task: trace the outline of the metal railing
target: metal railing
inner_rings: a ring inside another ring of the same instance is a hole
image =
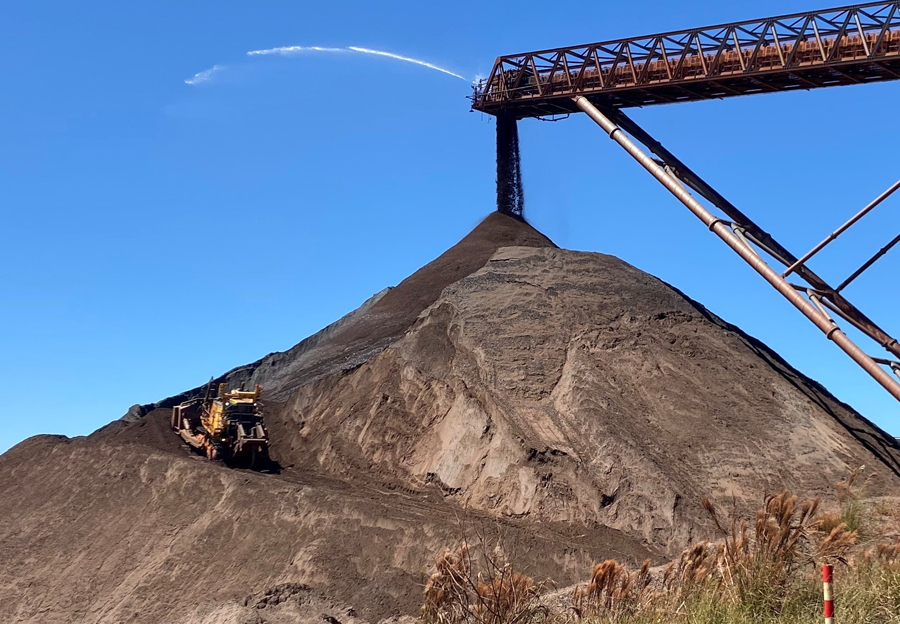
[[[885,80],[900,79],[900,1],[866,4],[709,27],[498,57],[488,78],[476,85],[472,100],[474,109],[490,113],[511,111],[517,118],[575,112],[571,98],[579,94],[600,105],[626,107],[720,98],[756,93],[825,87]]]

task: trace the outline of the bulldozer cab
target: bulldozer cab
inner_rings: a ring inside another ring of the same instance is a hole
[[[259,387],[251,392],[240,390],[228,392],[223,382],[218,389],[218,396],[212,400],[208,398],[204,410],[202,424],[209,433],[217,437],[223,435],[229,427],[244,420],[248,423],[258,416],[257,401],[259,393]]]
[[[224,383],[218,385],[217,396],[211,396],[212,382],[203,398],[198,397],[173,408],[172,426],[186,442],[194,448],[204,450],[209,459],[244,460],[252,466],[258,454],[267,455],[268,437],[259,400],[261,392],[260,385],[250,392],[242,389],[228,391]]]

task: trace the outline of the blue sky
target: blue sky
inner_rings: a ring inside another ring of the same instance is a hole
[[[422,2],[31,2],[5,2],[0,23],[0,267],[0,389],[4,398],[0,451],[35,433],[85,434],[124,413],[131,404],[159,400],[272,351],[286,349],[443,252],[494,208],[494,128],[489,118],[469,111],[467,82],[421,66],[356,53],[248,57],[249,50],[295,45],[374,48],[423,59],[466,77],[488,73],[496,55],[819,8],[807,1],[582,3],[554,16],[548,3]],[[899,406],[582,116],[559,123],[523,122],[520,127],[528,220],[563,247],[610,253],[662,278],[775,348],[789,361],[895,435],[900,435]],[[900,83],[873,85],[650,108],[632,114],[677,154],[797,253],[806,250],[899,177],[897,111]],[[900,229],[896,197],[811,263],[816,270],[838,282]],[[897,257],[888,256],[846,294],[894,332],[898,295],[882,288],[895,280]],[[184,80],[216,65],[225,67],[199,85]]]

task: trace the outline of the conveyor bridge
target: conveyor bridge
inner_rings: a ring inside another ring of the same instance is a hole
[[[476,85],[472,100],[473,109],[497,116],[498,144],[498,209],[520,217],[523,203],[516,119],[545,118],[583,111],[714,233],[891,394],[900,401],[900,342],[849,301],[844,290],[900,241],[898,234],[836,286],[809,268],[810,260],[900,188],[899,180],[805,254],[797,257],[623,112],[627,108],[845,85],[878,83],[900,78],[900,1],[879,2],[619,40],[498,57],[488,78]],[[843,331],[850,325],[887,352],[885,357],[870,356]]]

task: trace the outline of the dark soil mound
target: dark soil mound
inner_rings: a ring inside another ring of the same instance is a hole
[[[611,557],[632,563],[646,557],[658,564],[696,537],[714,536],[698,501],[703,495],[743,513],[766,493],[786,487],[800,493],[825,493],[850,470],[864,464],[875,474],[870,486],[882,495],[900,492],[900,451],[896,441],[753,339],[659,280],[613,257],[561,250],[521,220],[494,213],[456,246],[399,284],[295,347],[226,374],[228,383],[264,384],[273,458],[285,469],[278,475],[229,468],[192,454],[169,429],[169,406],[190,393],[142,409],[86,438],[41,436],[25,441],[0,457],[0,621],[50,624],[58,622],[199,624],[322,620],[326,616],[353,624],[350,608],[367,620],[416,612],[427,568],[435,553],[482,529],[505,534],[512,553],[531,575],[565,584],[586,577],[592,562]]]
[[[263,386],[265,399],[284,401],[293,389],[324,375],[358,366],[380,352],[404,333],[412,324],[422,311],[435,302],[443,289],[482,267],[499,248],[511,246],[556,247],[549,239],[521,219],[495,212],[491,214],[457,244],[394,287],[378,293],[356,310],[286,351],[273,353],[253,363],[236,368],[214,380],[215,385],[222,381],[232,386],[243,384],[248,387],[258,384]],[[143,414],[157,407],[169,407],[203,392],[204,385],[151,405],[137,406],[136,413]]]

